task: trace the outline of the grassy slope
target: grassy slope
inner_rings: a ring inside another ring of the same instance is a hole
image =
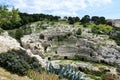
[[[30,71],[28,75],[30,78],[28,78],[27,76],[19,76],[20,75],[13,74],[0,67],[0,80],[66,80],[66,79],[59,79],[59,77],[57,75],[51,74],[51,73],[43,72],[42,74],[37,73],[33,71],[30,72]],[[32,78],[30,79],[30,78]]]
[[[0,80],[33,80],[28,78],[29,77],[23,76],[19,76],[15,74],[13,74],[0,67]]]

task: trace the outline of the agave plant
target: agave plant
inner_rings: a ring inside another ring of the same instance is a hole
[[[60,77],[63,78],[67,78],[69,80],[85,80],[85,74],[81,72],[75,68],[69,65],[63,66],[64,65],[60,65],[56,68],[52,63],[49,63],[46,69],[47,69],[47,71],[51,73],[56,74]]]

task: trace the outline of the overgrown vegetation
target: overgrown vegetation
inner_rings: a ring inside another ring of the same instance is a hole
[[[33,14],[23,13],[19,13],[21,19],[20,23],[21,21],[21,25],[23,25],[33,22],[46,20],[47,21],[58,21],[60,17],[59,16],[55,16],[46,14]]]
[[[14,50],[10,50],[12,51],[8,51],[7,53],[1,53],[0,56],[0,66],[3,67],[9,71],[13,73],[16,73],[20,75],[26,75],[28,70],[31,70],[29,69],[40,72],[42,71],[41,65],[39,65],[39,63],[37,59],[33,57],[29,57],[24,50],[16,50],[18,51]]]
[[[15,34],[15,38],[18,40],[20,40],[21,36],[22,38],[24,34],[24,31],[21,29],[17,29],[19,30],[16,30]]]
[[[67,19],[69,24],[73,24],[77,22],[80,22],[80,18],[78,17],[68,17],[68,19]]]
[[[96,25],[93,27],[92,28],[92,32],[98,34],[106,34],[106,35],[110,33],[111,31],[112,33],[112,27],[107,25],[105,25],[99,24],[101,25]]]
[[[62,21],[61,17],[60,16],[56,16],[45,14],[41,14],[43,13],[39,14],[33,14],[23,13],[19,12],[19,10],[14,8],[13,6],[13,9],[11,11],[7,8],[9,7],[5,5],[5,6],[0,5],[0,19],[1,17],[0,22],[0,27],[6,30],[15,29],[17,29],[24,25],[32,22],[41,21],[54,21],[54,22],[58,21]],[[69,24],[73,24],[77,22],[84,24],[92,23],[99,24],[103,24],[112,25],[111,22],[107,22],[105,18],[106,17],[101,16],[103,17],[96,16],[92,16],[91,19],[89,15],[86,15],[84,16],[80,19],[78,16],[74,17],[64,17],[64,22],[68,22]],[[54,24],[53,22],[52,24]]]
[[[0,5],[0,27],[4,29],[5,30],[15,29],[21,27],[23,25],[33,22],[46,20],[47,21],[58,21],[60,17],[58,16],[49,15],[45,14],[31,14],[23,13],[19,12],[19,10],[14,8],[14,6],[11,11],[7,8],[9,7],[5,5],[4,6]]]
[[[116,45],[120,45],[120,28],[114,28],[111,34],[110,35],[110,39],[116,40],[114,41],[118,44]]]
[[[77,35],[81,35],[82,33],[81,29],[79,28],[76,33]]]
[[[11,11],[8,10],[8,6],[1,6],[0,4],[0,27],[6,30],[7,29],[12,29],[16,28],[20,25],[20,21],[21,19],[18,13],[19,12],[18,9],[16,9],[13,7]]]

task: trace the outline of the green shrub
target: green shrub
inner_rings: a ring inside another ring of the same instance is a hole
[[[110,34],[108,33],[112,32],[112,27],[110,26],[99,24],[101,25],[96,25],[93,27],[92,28],[92,32],[98,34]]]
[[[20,40],[21,36],[22,38],[24,34],[24,31],[21,29],[17,29],[19,30],[16,30],[15,34],[15,38],[19,40]]]
[[[111,39],[116,41],[114,42],[118,43],[116,44],[120,46],[120,32],[118,32],[117,35],[108,37]],[[116,31],[118,31],[117,29]]]
[[[58,41],[62,41],[68,36],[59,36],[57,37]]]
[[[83,28],[84,26],[85,28],[89,26],[87,24],[83,24]]]
[[[53,25],[56,23],[52,22],[49,24]]]
[[[27,55],[25,51],[21,50],[15,51],[17,50],[11,50],[13,51],[9,51],[6,53],[1,53],[0,56],[0,66],[3,67],[13,73],[16,73],[22,75],[26,75],[28,70],[30,69],[40,72],[41,70],[41,66],[39,64],[38,60],[35,58],[34,57],[32,58]]]
[[[78,54],[74,55],[75,59],[80,59],[82,57]]]
[[[77,35],[81,35],[82,33],[81,29],[79,28],[76,33]]]

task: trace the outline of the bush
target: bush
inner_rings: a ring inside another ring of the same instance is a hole
[[[36,58],[32,58],[27,55],[25,51],[21,50],[15,51],[17,50],[11,50],[13,51],[9,51],[6,53],[1,53],[0,56],[0,63],[1,65],[0,66],[3,67],[13,73],[16,73],[22,75],[26,75],[28,70],[30,69],[40,72],[41,70],[41,66],[39,64],[38,60]]]
[[[20,40],[21,37],[23,37],[24,33],[22,29],[17,29],[19,30],[16,30],[15,34],[15,38],[19,40]]]
[[[17,31],[13,30],[8,30],[8,34],[12,37],[15,38],[15,32]]]
[[[75,59],[79,60],[81,57],[79,54],[75,54],[77,55],[74,55]]]
[[[67,37],[65,36],[58,36],[57,39],[58,37],[58,41],[62,41]]]
[[[77,35],[81,35],[82,33],[81,29],[79,28],[76,33]]]
[[[108,33],[112,32],[112,27],[110,26],[99,24],[101,25],[96,25],[93,27],[92,28],[92,32],[98,34],[110,34]]]
[[[83,24],[83,28],[84,26],[85,28],[89,26],[87,24]]]

